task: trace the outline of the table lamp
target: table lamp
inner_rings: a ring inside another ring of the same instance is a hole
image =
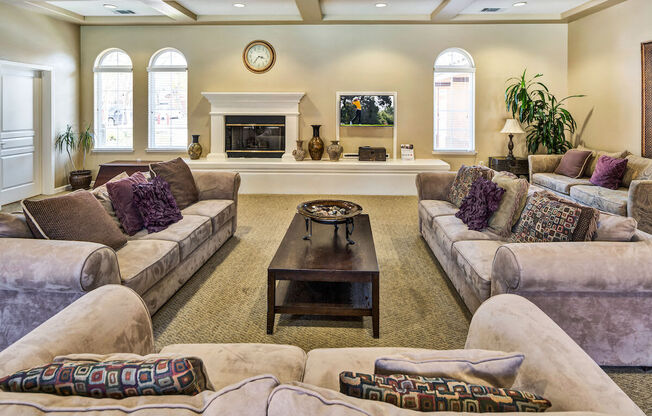
[[[525,133],[520,124],[517,120],[513,119],[507,119],[503,128],[501,132],[509,135],[508,151],[507,160],[514,160],[515,158],[513,154],[513,150],[514,146],[512,139],[514,134],[520,134]]]

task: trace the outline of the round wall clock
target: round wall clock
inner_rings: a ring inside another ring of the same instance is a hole
[[[275,62],[275,51],[271,44],[265,41],[260,40],[256,40],[249,43],[245,48],[243,54],[243,60],[246,68],[255,73],[263,73],[271,69]]]

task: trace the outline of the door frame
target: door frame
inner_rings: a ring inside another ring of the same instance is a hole
[[[40,132],[41,188],[43,194],[50,195],[60,191],[55,186],[55,161],[54,140],[55,136],[54,125],[55,116],[54,111],[54,71],[52,67],[48,66],[18,62],[0,59],[0,67],[7,67],[11,68],[32,70],[41,72],[41,89],[40,94],[41,98],[40,121]]]

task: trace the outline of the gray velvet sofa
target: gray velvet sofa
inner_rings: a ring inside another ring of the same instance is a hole
[[[361,348],[317,349],[306,353],[295,346],[268,344],[179,344],[163,347],[161,354],[180,354],[201,357],[215,389],[195,396],[147,396],[119,400],[56,396],[49,394],[0,392],[0,413],[16,415],[40,415],[57,412],[92,414],[169,415],[307,415],[416,415],[421,413],[400,409],[388,404],[349,398],[338,393],[338,374],[344,370],[373,373],[375,358],[390,354],[414,351],[408,348]],[[465,348],[523,352],[525,359],[514,383],[514,388],[531,391],[549,399],[553,405],[546,414],[579,416],[602,414],[639,416],[644,414],[593,361],[551,320],[531,302],[516,295],[502,295],[490,299],[478,309],[472,320]],[[56,356],[80,353],[110,354],[118,352],[144,355],[155,352],[149,309],[132,290],[119,285],[107,285],[85,295],[0,353],[0,377],[18,370],[52,362]],[[441,412],[442,415],[471,415],[467,413]]]
[[[575,179],[554,173],[563,155],[529,155],[529,171],[531,183],[564,197],[600,210],[618,215],[632,217],[637,220],[639,229],[652,234],[652,160],[633,155],[626,155],[628,166],[622,186],[616,190],[606,188],[593,185],[589,180],[595,165],[588,166],[585,171],[585,176]],[[601,151],[596,152],[605,153]]]
[[[200,170],[192,172],[199,191],[199,201],[183,210],[183,219],[160,232],[148,234],[143,230],[131,238],[126,245],[116,251],[106,246],[94,243],[32,239],[0,238],[0,349],[4,348],[86,293],[105,285],[120,284],[131,288],[143,298],[150,314],[155,313],[235,232],[237,225],[237,200],[240,178],[239,173]]]
[[[419,228],[423,237],[469,310],[473,313],[490,297],[508,293],[518,294],[530,300],[547,314],[597,362],[602,365],[643,366],[652,365],[652,254],[652,236],[638,230],[631,242],[510,243],[490,231],[472,231],[454,215],[458,208],[446,200],[456,172],[420,173],[416,178],[419,200]]]

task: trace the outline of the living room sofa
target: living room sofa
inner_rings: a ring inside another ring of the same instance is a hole
[[[508,243],[505,239],[490,231],[472,231],[459,219],[454,216],[458,208],[446,200],[455,176],[455,172],[420,173],[416,180],[419,202],[419,228],[422,235],[461,298],[472,313],[476,312],[482,303],[493,296],[509,293],[518,294],[528,299],[538,306],[578,343],[600,365],[652,366],[652,326],[649,321],[652,305],[652,236],[637,230],[632,240],[627,242],[592,241],[588,242],[532,243]]]
[[[639,229],[652,234],[652,160],[633,155],[626,155],[628,166],[622,186],[615,190],[593,185],[589,180],[593,172],[594,165],[587,166],[584,177],[572,178],[554,173],[563,155],[529,155],[529,171],[531,183],[564,197],[600,210],[618,215],[632,217],[637,220]],[[599,154],[607,152],[595,151]]]
[[[131,237],[125,246],[116,251],[106,246],[97,243],[35,239],[0,238],[0,320],[2,327],[0,334],[0,349],[4,348],[86,293],[105,285],[120,284],[131,288],[142,297],[150,314],[154,314],[237,230],[237,201],[240,178],[238,173],[204,170],[192,171],[199,194],[199,201],[182,210],[183,219],[162,231],[148,234],[145,229]]]
[[[64,411],[67,415],[81,410],[86,414],[176,415],[317,415],[416,415],[420,413],[397,408],[390,404],[351,398],[338,393],[338,376],[342,370],[373,373],[375,358],[391,354],[417,351],[409,348],[357,348],[317,349],[306,353],[296,346],[267,344],[178,344],[164,347],[159,354],[180,354],[202,358],[214,389],[194,396],[148,396],[123,399],[99,399],[38,393],[20,393],[0,392],[0,414],[35,415]],[[553,405],[546,414],[561,415],[585,415],[604,414],[638,416],[644,414],[605,373],[551,320],[531,302],[514,294],[493,297],[479,308],[472,320],[465,348],[524,353],[525,359],[514,383],[514,388],[533,392],[549,399]],[[121,352],[145,355],[155,352],[151,321],[148,308],[132,290],[123,286],[107,285],[85,295],[0,353],[0,377],[28,368],[52,362],[56,356],[81,353],[108,354]],[[439,412],[443,415],[468,415],[472,413]]]

